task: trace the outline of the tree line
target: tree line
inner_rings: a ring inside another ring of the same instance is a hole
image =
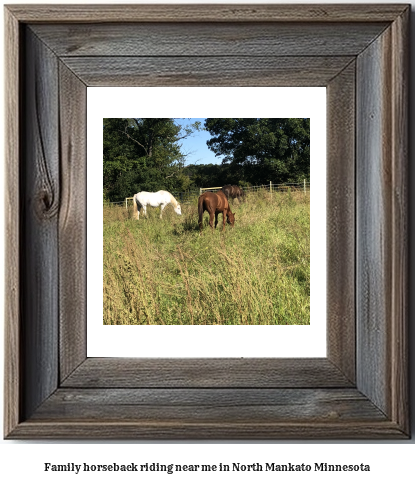
[[[220,186],[229,183],[245,186],[266,184],[270,181],[277,184],[289,182],[294,183],[309,179],[310,171],[310,119],[300,118],[243,118],[239,119],[223,118],[206,118],[203,126],[200,122],[184,125],[171,118],[106,118],[103,125],[103,190],[104,200],[120,201],[140,191],[148,191],[153,192],[162,189],[172,192],[184,192],[201,187]],[[211,136],[206,145],[217,156],[222,157],[222,164],[185,164],[189,156],[183,149],[183,141],[196,132],[204,130]]]

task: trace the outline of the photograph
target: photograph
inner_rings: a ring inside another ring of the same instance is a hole
[[[310,324],[310,118],[104,118],[103,125],[103,324],[172,325],[209,325]]]

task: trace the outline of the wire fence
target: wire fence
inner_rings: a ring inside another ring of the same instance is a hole
[[[240,186],[246,194],[262,191],[275,192],[284,192],[293,191],[306,193],[310,191],[310,182],[305,180],[300,183],[293,183],[273,184],[270,180],[269,184],[253,186]],[[193,189],[184,192],[176,191],[169,192],[182,204],[190,203],[194,197],[198,197],[203,193],[207,191],[216,192],[223,187],[208,187],[206,188]],[[133,197],[129,197],[124,200],[116,202],[104,202],[104,206],[123,206],[127,207],[132,204]]]

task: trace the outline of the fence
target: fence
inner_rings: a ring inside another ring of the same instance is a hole
[[[305,180],[301,183],[295,183],[273,184],[270,180],[269,184],[256,186],[242,187],[245,193],[257,192],[263,190],[271,192],[301,191],[305,193],[310,191],[310,182]],[[178,192],[172,191],[173,196],[183,204],[190,203],[191,197],[197,197],[206,191],[217,191],[223,187],[208,187],[206,188],[199,188],[199,190],[194,190],[183,192]],[[130,204],[129,201],[133,201],[133,197],[129,197],[124,200],[117,202],[104,202],[104,205],[111,206],[125,206],[127,209]]]
[[[206,191],[207,190],[217,190],[223,188],[221,187],[209,187],[205,188],[200,188],[199,191],[199,195],[200,195]]]
[[[273,184],[270,180],[269,185],[254,186],[243,188],[245,192],[253,192],[260,191],[262,188],[271,192],[278,192],[297,191],[301,191],[305,193],[310,190],[310,183],[304,179],[302,183],[295,183]]]
[[[270,192],[277,191],[281,192],[285,192],[289,190],[298,191],[302,191],[305,193],[310,189],[310,183],[305,180],[301,183],[293,183],[273,184],[270,180],[269,185],[264,185],[245,187],[241,187],[246,193],[259,191],[262,189],[269,190]],[[199,195],[207,191],[218,190],[223,187],[209,187],[207,188],[199,188]]]

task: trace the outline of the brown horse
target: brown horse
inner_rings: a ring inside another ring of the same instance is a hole
[[[234,198],[238,198],[238,200],[246,201],[245,200],[245,195],[244,191],[239,187],[240,186],[227,184],[228,185],[223,186],[221,190],[225,194],[228,199],[232,197],[232,202]]]
[[[213,221],[215,216],[215,229],[218,223],[218,214],[223,213],[223,226],[222,231],[224,231],[227,221],[233,228],[235,220],[234,215],[231,211],[228,201],[224,193],[220,189],[217,193],[211,192],[203,193],[199,198],[198,202],[199,224],[200,232],[202,231],[203,225],[203,215],[204,211],[208,212],[210,217],[209,224],[213,231]]]

